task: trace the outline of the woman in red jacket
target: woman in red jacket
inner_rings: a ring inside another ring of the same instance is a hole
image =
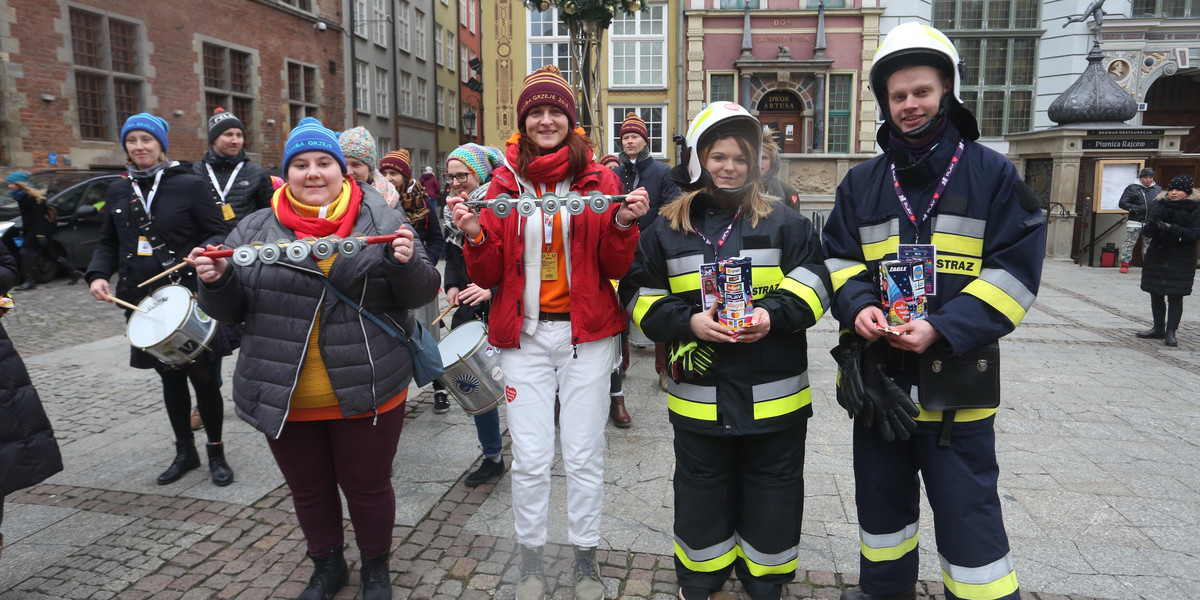
[[[452,198],[449,203],[457,226],[465,233],[464,255],[471,280],[482,288],[497,288],[489,317],[489,340],[500,349],[506,383],[507,415],[514,459],[512,467],[514,518],[517,538],[522,548],[521,579],[515,594],[519,600],[541,600],[548,593],[541,567],[550,489],[550,470],[554,455],[554,403],[556,390],[561,399],[560,436],[568,483],[569,540],[575,547],[575,598],[600,600],[605,596],[595,559],[602,505],[604,430],[608,415],[608,381],[616,356],[615,338],[624,328],[626,317],[609,280],[622,278],[632,261],[638,238],[636,219],[647,211],[648,197],[640,188],[602,214],[587,210],[575,217],[562,210],[550,216],[539,209],[527,218],[512,214],[503,219],[486,209],[478,216],[463,204],[465,197]],[[565,195],[569,192],[619,194],[622,185],[614,172],[595,163],[590,143],[581,129],[573,128],[576,118],[573,91],[554,66],[546,66],[526,77],[518,102],[518,131],[507,142],[506,165],[496,169],[486,197],[502,194]]]

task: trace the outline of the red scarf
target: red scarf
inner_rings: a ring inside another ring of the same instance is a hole
[[[350,190],[349,204],[339,221],[334,221],[320,217],[303,217],[298,214],[288,198],[289,184],[277,190],[272,202],[274,213],[284,226],[294,231],[298,239],[309,237],[322,237],[335,234],[343,238],[348,237],[353,233],[362,198],[362,191],[354,180],[349,180]]]
[[[569,147],[565,144],[558,149],[539,156],[530,164],[525,173],[517,174],[521,177],[533,183],[556,183],[570,177]],[[506,143],[506,159],[509,166],[515,167],[519,153],[518,147],[521,134],[519,132],[513,134]],[[588,160],[591,161],[593,157],[592,151],[588,148]],[[582,129],[577,129],[577,133],[582,133]]]

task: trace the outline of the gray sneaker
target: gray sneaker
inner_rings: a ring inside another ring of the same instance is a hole
[[[575,600],[603,600],[605,596],[605,588],[600,579],[599,570],[595,554],[595,548],[588,548],[574,547],[575,557],[573,563],[573,571],[575,583]]]
[[[520,545],[522,560],[520,570],[520,580],[515,589],[516,600],[544,600],[548,597],[546,591],[546,585],[542,567],[543,547],[534,548]]]

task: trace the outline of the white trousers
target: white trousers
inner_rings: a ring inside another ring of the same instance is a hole
[[[556,390],[560,401],[559,433],[567,481],[567,499],[570,543],[583,547],[596,547],[600,540],[599,529],[603,503],[603,460],[605,448],[605,429],[609,408],[608,390],[615,347],[612,337],[572,346],[570,322],[565,321],[540,321],[533,335],[521,333],[519,349],[504,349],[500,355],[508,394],[507,421],[512,443],[512,500],[517,541],[524,546],[539,547],[547,542],[547,519],[554,448],[554,409]]]

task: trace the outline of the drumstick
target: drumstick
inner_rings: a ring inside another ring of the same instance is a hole
[[[166,270],[159,274],[152,277],[137,285],[136,287],[140,288],[148,284],[164,277],[171,273],[186,267],[187,263],[180,263]]]
[[[229,258],[233,256],[235,249],[230,248],[228,249],[224,249],[205,251],[201,252],[199,256],[211,258]]]
[[[110,294],[106,296],[110,301],[122,307],[145,313],[148,312],[138,306],[128,303]]]
[[[456,306],[452,305],[448,305],[430,324],[430,326],[434,326],[450,312]]]

